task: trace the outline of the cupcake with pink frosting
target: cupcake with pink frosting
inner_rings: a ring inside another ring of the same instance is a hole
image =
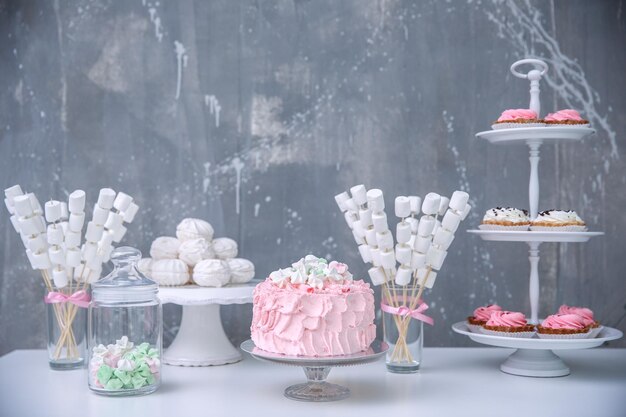
[[[501,115],[492,125],[492,129],[504,129],[524,127],[542,127],[546,125],[543,121],[538,119],[538,115],[535,111],[528,109],[506,109]]]
[[[564,304],[560,306],[557,314],[575,314],[579,316],[583,319],[584,323],[590,327],[591,332],[590,337],[594,337],[598,335],[603,328],[600,324],[594,317],[593,311],[588,308],[582,307],[569,306]]]
[[[484,334],[507,337],[522,338],[531,338],[535,333],[535,329],[534,325],[528,323],[524,314],[520,312],[502,311],[494,311],[487,322],[482,326],[481,331]]]
[[[556,126],[561,127],[565,126],[576,127],[589,127],[589,121],[582,118],[577,110],[570,109],[564,109],[557,112],[548,114],[543,120],[546,125],[551,127]]]
[[[501,307],[495,304],[484,306],[479,307],[474,310],[473,315],[467,318],[467,325],[470,330],[475,333],[480,333],[480,330],[485,323],[490,319],[492,313],[496,311],[502,311]]]
[[[537,334],[539,338],[546,339],[579,339],[588,338],[590,335],[590,328],[582,317],[576,314],[556,314],[547,317],[537,328]]]

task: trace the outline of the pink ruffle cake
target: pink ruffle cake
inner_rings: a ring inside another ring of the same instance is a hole
[[[362,280],[354,281],[345,264],[334,262],[308,255],[288,268],[275,271],[263,282],[256,286],[253,296],[253,315],[251,327],[251,337],[257,348],[270,352],[279,353],[292,356],[330,356],[351,354],[366,350],[375,338],[376,333],[373,290]]]

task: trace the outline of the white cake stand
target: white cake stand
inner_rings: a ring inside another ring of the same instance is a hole
[[[471,340],[483,344],[501,347],[518,349],[513,353],[500,366],[501,371],[513,375],[536,377],[557,377],[569,375],[570,370],[560,357],[555,354],[553,350],[587,349],[599,346],[608,341],[615,340],[623,337],[623,333],[619,330],[605,326],[595,338],[583,339],[540,339],[536,337],[530,338],[520,338],[496,336],[471,332],[465,321],[454,323],[452,329],[457,333],[468,336]]]
[[[350,397],[350,390],[346,387],[326,382],[327,377],[332,367],[364,364],[376,361],[382,357],[388,350],[388,345],[384,342],[376,340],[371,344],[367,351],[348,355],[325,357],[315,357],[289,356],[265,351],[257,348],[252,340],[247,340],[241,344],[242,350],[250,354],[257,359],[275,363],[302,367],[307,378],[307,382],[290,386],[285,389],[284,394],[287,398],[300,401],[315,402],[324,402],[341,400]]]
[[[159,296],[162,303],[171,303],[183,306],[181,323],[178,333],[170,346],[163,355],[163,362],[170,365],[183,366],[208,366],[229,364],[237,362],[242,359],[241,353],[231,344],[226,335],[222,326],[220,314],[220,305],[252,303],[252,291],[257,282],[239,285],[231,285],[219,288],[202,287],[194,285],[178,287],[159,287]]]

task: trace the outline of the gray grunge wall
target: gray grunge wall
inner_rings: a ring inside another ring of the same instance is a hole
[[[243,256],[255,261],[259,279],[310,252],[347,262],[358,277],[367,271],[332,196],[357,183],[384,189],[389,207],[394,196],[435,191],[448,195],[457,188],[469,192],[475,209],[460,230],[434,289],[427,296],[436,325],[425,330],[427,346],[476,346],[450,330],[451,324],[466,317],[476,306],[495,301],[509,309],[528,311],[528,248],[523,244],[483,242],[463,230],[477,225],[485,209],[502,204],[526,208],[529,167],[526,147],[489,146],[473,134],[487,129],[504,108],[528,107],[528,83],[513,77],[507,69],[514,60],[539,56],[551,66],[542,86],[542,109],[577,108],[596,127],[597,135],[580,143],[542,147],[540,208],[575,208],[592,229],[607,232],[585,244],[542,244],[540,315],[550,314],[562,303],[590,306],[603,323],[626,331],[626,260],[623,238],[626,227],[626,146],[622,140],[626,122],[626,19],[623,1],[388,1],[110,0],[4,0],[0,5],[0,182],[3,189],[17,182],[43,199],[62,198],[76,188],[85,189],[92,204],[100,187],[109,186],[133,195],[142,207],[124,242],[147,252],[153,237],[172,234],[178,221],[189,216],[207,219],[215,226],[217,235],[237,238]],[[0,352],[45,346],[43,287],[39,275],[30,270],[20,241],[3,208],[0,221]],[[223,307],[223,319],[231,340],[238,343],[248,337],[251,306]],[[180,307],[165,307],[166,343],[175,334],[180,318]]]

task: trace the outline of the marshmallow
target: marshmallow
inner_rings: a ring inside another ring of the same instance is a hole
[[[415,235],[418,231],[418,226],[419,222],[418,219],[410,217],[405,219],[405,222],[409,223],[409,224],[411,228],[411,234]]]
[[[75,268],[79,266],[80,266],[82,257],[80,250],[73,248],[68,248],[66,251],[66,261],[65,263],[67,267],[70,267]]]
[[[415,242],[417,235],[412,234],[410,239],[409,240],[406,244],[410,247],[413,248],[415,244]]]
[[[372,260],[372,264],[377,267],[381,266],[381,252],[379,248],[370,246],[370,253]]]
[[[246,283],[253,279],[255,274],[255,269],[254,264],[250,261],[246,259],[240,258],[235,258],[229,259],[227,261],[231,274],[230,279],[230,283],[235,284],[241,284]]]
[[[50,223],[55,223],[61,219],[62,213],[61,205],[59,201],[52,200],[45,203],[45,216],[46,220]]]
[[[81,234],[78,232],[69,231],[65,234],[64,239],[64,244],[66,248],[72,248],[79,247],[80,245],[81,238]]]
[[[46,234],[40,234],[28,238],[27,244],[27,248],[33,253],[41,252],[47,250],[48,245],[46,239]]]
[[[373,213],[382,212],[385,207],[383,194],[382,190],[378,189],[371,189],[366,192],[369,209],[370,208]]]
[[[449,207],[454,210],[458,212],[463,212],[468,201],[469,197],[468,193],[461,191],[456,190],[452,195],[449,202]]]
[[[112,253],[114,249],[115,248],[111,245],[104,245],[106,246],[99,245],[99,249],[98,253],[102,260],[102,262],[108,262]]]
[[[114,233],[110,231],[104,230],[102,236],[98,242],[100,247],[109,246],[111,246],[113,242],[114,237]]]
[[[374,227],[376,231],[376,232],[381,233],[388,230],[387,216],[386,216],[385,212],[380,211],[382,212],[374,212],[372,215],[372,219]]]
[[[435,225],[435,220],[433,217],[425,215],[426,216],[422,216],[419,222],[417,234],[420,236],[428,236],[432,234],[433,229]]]
[[[32,253],[32,261],[31,263],[33,267],[34,265],[34,269],[48,269],[51,267],[51,263],[48,254],[48,252],[42,252],[38,253]]]
[[[369,275],[373,285],[376,286],[380,285],[385,283],[387,279],[386,275],[383,270],[379,267],[373,267],[368,270],[368,275]]]
[[[31,204],[31,201],[28,195],[22,195],[14,197],[13,201],[15,212],[19,217],[28,217],[33,215],[33,208]]]
[[[69,216],[68,208],[68,204],[65,202],[60,202],[61,208],[61,219],[67,220]]]
[[[193,268],[193,276],[192,278],[195,283],[201,286],[214,287],[220,287],[228,283],[231,274],[229,266],[226,261],[217,259],[208,259],[200,262]]]
[[[68,278],[66,270],[62,268],[55,268],[52,272],[52,276],[54,284],[56,288],[63,288],[67,286],[68,284]]]
[[[26,236],[34,235],[40,233],[40,229],[39,220],[35,217],[20,217],[18,220],[19,227],[22,234]]]
[[[410,283],[412,276],[413,270],[408,267],[404,265],[401,265],[396,274],[395,279],[396,284],[403,286],[404,286]]]
[[[83,245],[82,250],[83,259],[86,261],[84,262],[89,262],[97,255],[98,247],[97,243],[91,242],[87,242]]]
[[[357,213],[359,209],[359,207],[353,199],[350,198],[344,202],[345,205],[348,210],[349,211]]]
[[[59,245],[63,244],[64,240],[64,235],[63,231],[61,227],[57,225],[49,225],[47,229],[47,242],[51,245]]]
[[[11,215],[15,214],[15,210],[13,204],[13,202],[7,198],[4,199],[4,200],[6,208]]]
[[[360,184],[361,185],[357,185],[350,188],[350,192],[352,197],[352,200],[359,206],[361,206],[367,203],[367,191],[364,185]]]
[[[368,263],[372,262],[372,258],[370,250],[370,247],[364,244],[362,244],[358,246],[358,248],[359,252],[364,263]]]
[[[401,264],[406,265],[410,265],[412,256],[412,249],[408,246],[404,244],[398,244],[395,248],[395,254],[397,261]]]
[[[81,231],[84,225],[85,215],[84,213],[71,213],[69,217],[69,230],[77,232]]]
[[[395,267],[396,263],[395,255],[393,251],[380,251],[381,266],[386,269],[391,269]]]
[[[113,207],[119,211],[119,212],[123,212],[127,210],[128,206],[129,207],[133,200],[133,198],[127,194],[122,192],[119,192],[115,198],[114,202],[113,203]]]
[[[152,243],[150,250],[150,255],[154,260],[167,259],[174,259],[178,258],[179,253],[179,249],[181,242],[177,238],[171,237],[162,236],[155,239]]]
[[[398,243],[408,243],[411,237],[411,225],[407,222],[401,222],[397,224],[396,229],[396,239]]]
[[[450,200],[450,199],[444,196],[441,196],[440,201],[438,212],[439,217],[440,216],[443,216],[445,213],[448,207]]]
[[[435,224],[431,233],[432,235],[436,234],[437,230],[441,227],[441,222],[439,220],[435,219]]]
[[[408,196],[408,197],[410,204],[411,214],[413,215],[417,215],[420,213],[421,199],[419,196]]]
[[[64,234],[71,230],[69,230],[69,222],[65,221],[58,223],[57,226],[61,226],[60,227]]]
[[[441,249],[446,250],[448,249],[454,238],[454,234],[447,230],[442,227],[440,227],[434,235],[432,243],[440,247]]]
[[[461,215],[461,220],[465,220],[465,219],[468,215],[471,209],[471,205],[467,204],[464,209]]]
[[[411,268],[415,270],[416,270],[425,266],[426,262],[426,254],[417,252],[413,251],[415,252],[412,252],[411,263]]]
[[[229,259],[237,257],[238,251],[238,245],[236,241],[229,238],[224,237],[222,238],[217,238],[212,241],[212,247],[216,257],[220,259]]]
[[[98,242],[101,238],[103,234],[104,231],[103,226],[95,224],[95,223],[91,221],[89,222],[88,223],[87,228],[85,234],[85,240],[89,242]]]
[[[28,241],[32,235],[26,235],[22,233],[20,233],[20,237],[25,248],[29,247],[28,246]]]
[[[77,282],[82,282],[93,283],[99,279],[102,271],[102,266],[100,265],[96,266],[93,270],[86,265],[82,265],[74,269],[74,277]]]
[[[48,253],[51,263],[59,265],[64,265],[65,263],[65,253],[63,249],[61,247],[57,246],[52,246],[48,249]]]
[[[364,237],[360,235],[354,230],[352,230],[352,232],[354,239],[357,244],[357,245],[361,245],[366,244],[366,241]]]
[[[393,249],[394,243],[392,234],[388,230],[382,233],[376,233],[376,238],[377,246],[382,249],[384,250],[388,250]]]
[[[447,211],[442,219],[441,224],[442,228],[447,230],[453,233],[457,230],[459,225],[461,221],[461,216],[455,212],[451,210],[447,210]]]
[[[373,228],[366,230],[365,240],[370,247],[377,247],[378,245],[376,236],[376,232],[374,228]]]
[[[418,235],[416,239],[413,247],[415,251],[422,253],[426,253],[431,244],[431,241],[430,237],[422,236]]]
[[[11,223],[14,228],[16,232],[16,233],[20,233],[20,227],[19,222],[17,216],[13,215],[9,217],[11,218],[10,219]]]
[[[441,197],[437,194],[432,192],[426,195],[423,200],[422,205],[422,212],[427,215],[433,215],[437,214],[440,205],[440,201]]]
[[[108,218],[110,211],[101,207],[96,204],[94,207],[93,212],[92,221],[96,224],[100,225],[104,225],[106,222]]]
[[[104,223],[104,227],[110,230],[115,230],[121,226],[122,226],[123,220],[123,215],[113,212],[109,212],[108,215],[106,222]]]
[[[127,232],[127,228],[122,225],[115,229],[110,231],[112,233],[112,237],[114,242],[119,243]]]
[[[356,213],[349,211],[345,211],[344,213],[344,217],[347,224],[350,229],[353,229],[353,224],[358,221],[358,219]]]
[[[359,220],[362,226],[366,229],[373,225],[372,218],[372,213],[371,209],[367,208],[369,209],[363,209],[359,210]]]
[[[24,194],[20,186],[21,185],[14,185],[4,190],[4,193],[7,199],[11,202],[14,197],[20,196]]]
[[[139,209],[139,206],[133,202],[131,202],[127,209],[123,212],[123,221],[126,223],[131,223],[134,219]]]
[[[445,259],[447,255],[447,251],[438,248],[432,245],[428,250],[426,257],[427,257],[427,264],[436,270],[440,270]]]
[[[86,196],[85,191],[81,190],[76,190],[70,194],[68,199],[69,203],[69,211],[72,213],[80,213],[84,212]]]
[[[113,206],[116,194],[115,191],[109,188],[104,188],[100,190],[99,195],[97,202],[97,205],[105,209],[110,210]]]
[[[363,226],[359,221],[357,221],[353,223],[353,231],[354,233],[362,238],[364,238],[366,233],[366,229]]]
[[[34,217],[36,220],[35,224],[38,230],[38,233],[45,233],[46,231],[46,225],[45,220],[42,215],[38,215]]]
[[[395,200],[395,213],[396,217],[403,218],[409,217],[411,214],[411,207],[409,198],[405,196],[398,196]]]
[[[435,271],[430,270],[430,273],[428,269],[429,268],[422,268],[418,270],[417,275],[418,283],[419,281],[421,285],[423,285],[427,288],[432,288],[434,284],[437,274]]]
[[[346,212],[348,209],[345,203],[350,197],[347,192],[342,192],[334,197],[337,204],[341,212]]]
[[[150,278],[152,279],[160,285],[167,286],[173,286],[184,285],[189,281],[190,275],[188,266],[182,261],[178,259],[163,259],[161,260],[153,260],[151,267],[151,274]]]
[[[28,193],[27,196],[29,197],[31,206],[33,210],[33,213],[39,215],[43,215],[43,211],[40,203],[34,193]]]

